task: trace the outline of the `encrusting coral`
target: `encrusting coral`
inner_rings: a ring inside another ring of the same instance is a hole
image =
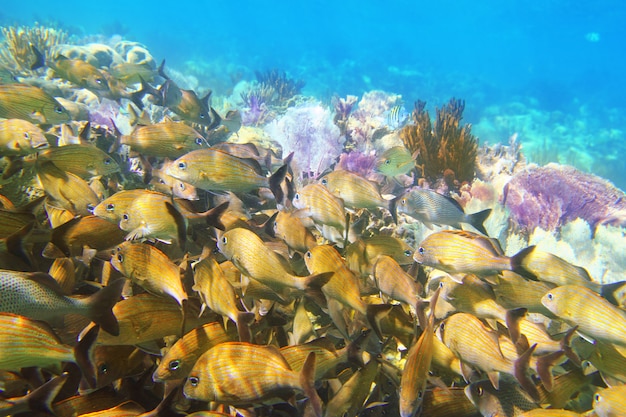
[[[14,71],[24,74],[28,74],[38,59],[33,47],[37,49],[46,59],[50,59],[50,52],[54,46],[66,43],[68,36],[66,32],[60,29],[51,28],[42,26],[36,24],[34,27],[19,27],[13,26],[0,28],[5,39],[0,48],[0,62],[5,66]]]
[[[448,104],[440,109],[436,108],[436,119],[433,127],[428,112],[424,110],[425,102],[418,101],[412,114],[413,124],[406,125],[400,132],[400,136],[404,144],[411,153],[416,153],[416,164],[421,171],[421,175],[428,180],[435,180],[444,178],[448,186],[457,186],[464,182],[471,182],[475,175],[475,171],[478,148],[478,140],[471,132],[471,124],[460,125],[464,108],[464,101],[452,98]]]

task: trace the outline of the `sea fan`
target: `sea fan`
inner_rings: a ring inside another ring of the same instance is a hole
[[[307,104],[296,107],[289,108],[283,116],[267,125],[264,130],[277,142],[281,145],[284,155],[294,152],[292,168],[301,178],[315,177],[331,166],[335,162],[342,152],[345,139],[340,133],[339,129],[333,122],[333,116],[329,109],[317,104]]]

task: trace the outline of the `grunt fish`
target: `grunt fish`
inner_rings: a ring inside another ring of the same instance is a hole
[[[208,148],[208,144],[205,138],[201,134],[191,127],[181,122],[176,122],[169,120],[154,124],[137,126],[130,135],[122,135],[119,143],[127,145],[134,151],[143,155],[173,158],[178,158],[192,151],[204,148]]]
[[[99,202],[98,197],[86,181],[72,173],[61,170],[50,161],[41,160],[36,163],[36,167],[37,175],[43,189],[49,197],[56,201],[60,206],[75,215],[87,216]]]
[[[467,396],[478,409],[483,416],[512,417],[517,417],[523,412],[538,408],[539,406],[513,379],[505,378],[498,389],[493,388],[489,381],[483,381],[473,382],[464,389]]]
[[[39,87],[32,86],[24,84],[0,84],[0,118],[12,119],[15,118],[26,120],[32,123],[39,124],[58,124],[70,121],[70,116],[67,110],[56,100]]]
[[[95,93],[108,90],[109,86],[104,74],[94,66],[84,60],[78,59],[69,59],[62,55],[58,55],[55,60],[48,62],[48,66],[53,69],[56,75],[80,87],[85,88]]]
[[[421,289],[421,285],[414,280],[411,276],[406,273],[392,257],[385,255],[381,255],[376,260],[372,269],[372,275],[379,290],[392,299],[403,302],[414,308],[420,298]]]
[[[119,228],[127,232],[126,240],[130,240],[148,238],[158,239],[169,244],[174,238],[183,248],[186,242],[187,224],[186,219],[174,205],[169,197],[165,200],[157,193],[143,193],[133,200],[127,208],[121,212],[121,219],[119,223]],[[114,210],[118,212],[119,206]]]
[[[271,235],[283,240],[292,251],[303,253],[314,247],[317,243],[316,239],[312,233],[303,223],[301,218],[295,216],[290,212],[279,210],[268,221],[268,227],[271,231]]]
[[[373,268],[379,256],[384,255],[390,257],[400,265],[405,266],[413,264],[413,260],[412,255],[414,251],[406,242],[401,239],[395,237],[383,235],[377,235],[366,238],[361,238],[350,244],[346,248],[345,257],[350,269],[362,276],[373,275]]]
[[[452,305],[457,311],[471,314],[479,318],[488,318],[505,320],[507,310],[496,302],[495,295],[491,287],[486,283],[474,275],[470,274],[465,274],[462,279],[462,284],[449,277],[445,277],[440,281],[441,297]]]
[[[533,250],[534,246],[529,246],[510,258],[504,255],[497,241],[469,231],[443,230],[428,235],[420,244],[413,256],[415,261],[426,266],[430,266],[449,273],[473,273],[480,276],[485,276],[505,270],[510,270],[524,276],[530,276],[535,279],[534,275],[530,274],[521,266],[525,256]]]
[[[343,200],[331,193],[328,188],[320,184],[308,184],[295,194],[292,202],[294,207],[298,209],[293,215],[303,217],[310,217],[315,223],[332,227],[336,229],[344,237],[347,226]]]
[[[95,216],[90,215],[82,217],[76,217],[69,221],[53,229],[50,242],[57,248],[67,257],[80,257],[86,255],[85,250],[92,250],[97,252],[110,249],[122,242],[126,233],[119,229],[117,225]]]
[[[339,391],[331,398],[327,405],[324,413],[324,417],[342,416],[351,417],[356,417],[370,394],[372,384],[378,374],[380,368],[380,364],[376,359],[372,359],[366,365],[355,372],[352,375],[341,387]]]
[[[19,119],[7,119],[0,121],[0,154],[6,156],[27,155],[49,146],[49,144],[40,128],[27,120]]]
[[[415,167],[415,160],[409,151],[403,146],[394,146],[386,150],[376,158],[374,170],[388,177],[395,177],[401,175],[407,174]]]
[[[491,209],[487,209],[473,214],[466,214],[460,204],[454,199],[427,189],[414,188],[395,200],[395,207],[398,213],[402,213],[408,215],[425,224],[427,227],[432,228],[432,224],[439,225],[448,225],[460,229],[462,223],[469,224],[484,235],[488,235],[483,223],[491,213]]]
[[[626,415],[626,385],[617,386],[600,390],[593,396],[593,410],[598,417],[620,417]]]
[[[200,357],[189,374],[183,390],[187,398],[240,406],[260,403],[278,396],[287,391],[302,391],[312,404],[317,416],[321,416],[322,409],[321,401],[314,387],[315,363],[315,353],[309,354],[300,374],[293,371],[278,349],[272,345],[264,346],[238,342],[224,342],[210,349]]]
[[[221,343],[233,340],[234,336],[230,333],[225,332],[221,325],[217,322],[211,322],[193,329],[187,333],[172,346],[163,357],[153,375],[153,380],[156,382],[186,378],[199,357],[205,352],[217,345]]]
[[[5,416],[16,415],[24,413],[31,413],[40,411],[46,413],[54,414],[52,411],[52,403],[63,387],[69,376],[69,373],[64,373],[51,379],[44,384],[25,395],[18,398],[6,398],[0,400],[0,416]]]
[[[344,201],[345,206],[357,209],[360,208],[374,209],[380,207],[388,209],[390,204],[391,200],[387,200],[382,197],[378,188],[378,185],[350,171],[344,170],[335,170],[323,176],[319,183],[326,186],[331,193]]]
[[[182,284],[180,268],[170,260],[168,256],[154,246],[144,243],[138,243],[126,241],[115,248],[111,261],[112,266],[133,282],[152,294],[159,295],[167,295],[175,299],[179,305],[183,306],[183,302],[188,298]]]
[[[76,144],[69,145],[51,148],[39,153],[38,158],[42,160],[50,160],[59,170],[70,172],[82,178],[88,178],[96,176],[109,176],[121,170],[118,164],[109,154],[92,145]]]
[[[466,417],[480,417],[481,415],[465,394],[464,388],[454,387],[436,387],[430,390],[426,390],[423,399],[422,416]]]
[[[160,69],[160,75],[167,79],[163,85],[159,88],[159,92],[162,99],[162,104],[178,115],[183,119],[187,121],[205,126],[210,130],[218,126],[221,120],[215,111],[210,105],[211,92],[209,91],[201,100],[193,90],[185,90],[180,88],[171,80],[166,77]]]
[[[123,283],[115,282],[88,298],[80,299],[65,296],[60,286],[52,277],[44,273],[28,273],[6,270],[0,270],[0,312],[18,314],[36,320],[41,320],[53,323],[68,314],[77,314],[87,317],[101,326],[103,330],[115,335],[119,332],[118,324],[111,310],[119,299]]]
[[[573,326],[578,326],[578,331],[592,338],[626,347],[626,312],[589,289],[579,285],[564,285],[550,290],[541,300],[545,307],[562,320]]]

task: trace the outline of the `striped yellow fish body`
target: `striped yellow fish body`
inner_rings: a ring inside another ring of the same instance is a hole
[[[70,211],[75,215],[81,215],[85,216],[89,215],[99,202],[99,198],[86,181],[74,174],[60,170],[51,161],[42,161],[36,165],[37,175],[43,189],[48,196],[54,200],[63,208]]]
[[[118,336],[111,335],[106,332],[100,332],[96,343],[103,345],[135,345],[153,341],[171,335],[180,335],[183,318],[181,314],[181,309],[178,303],[169,297],[156,296],[148,293],[143,293],[132,296],[117,303],[112,310],[119,324],[120,331]],[[191,308],[185,314],[185,325],[186,329],[196,327],[202,322],[198,317],[198,310]]]
[[[37,388],[32,390],[27,394],[17,398],[6,398],[0,399],[0,416],[18,415],[24,413],[37,413],[37,410],[50,410],[52,402],[61,390],[64,384],[69,377],[69,373],[64,373],[51,379],[47,382]],[[5,395],[6,397],[6,388]]]
[[[151,193],[147,194],[143,194],[133,200],[127,210],[123,211],[119,225],[120,229],[128,232],[126,239],[130,240],[146,238],[152,238],[164,241],[169,243],[173,240],[177,240],[183,247],[186,240],[187,224],[186,219],[174,205],[170,200],[166,201],[158,194]]]
[[[446,319],[440,327],[441,339],[446,346],[464,362],[473,366],[487,373],[500,372],[511,374],[513,373],[513,362],[503,357],[499,345],[498,340],[493,330],[485,326],[479,319],[472,315],[467,313],[456,313]]]
[[[67,80],[80,87],[89,89],[94,92],[105,91],[109,89],[109,85],[103,73],[91,64],[80,59],[69,59],[61,55],[56,60],[49,62],[50,67],[54,70],[55,74],[61,78]]]
[[[142,79],[146,82],[152,82],[156,74],[155,68],[146,63],[139,64],[127,62],[112,64],[109,68],[109,73],[116,79],[126,84],[131,84],[140,83]]]
[[[350,171],[342,170],[336,170],[327,174],[321,178],[320,183],[328,188],[329,191],[344,201],[345,206],[356,208],[361,208],[374,209],[378,207],[389,208],[389,200],[385,200],[381,195],[377,185],[370,181]]]
[[[237,406],[242,405],[258,404],[292,391],[306,392],[319,400],[313,386],[315,354],[309,356],[300,375],[291,369],[289,365],[278,349],[272,345],[264,346],[238,342],[224,342],[210,349],[200,357],[189,374],[183,390],[186,397],[204,401],[213,401]]]
[[[495,278],[496,283],[493,287],[497,302],[506,309],[525,308],[531,313],[539,313],[553,318],[553,315],[541,302],[542,297],[554,286],[544,282],[527,280],[521,276],[510,271],[503,271],[503,273]]]
[[[180,198],[188,200],[199,200],[197,189],[193,186],[175,178],[166,173],[167,167],[173,162],[169,161],[166,161],[161,168],[152,170],[153,179],[150,182],[156,191],[171,195],[177,198]]]
[[[566,285],[579,285],[588,287],[592,289],[599,286],[592,281],[587,271],[583,268],[572,264],[557,256],[547,252],[534,248],[523,260],[522,265],[524,268],[534,274],[539,280],[559,286]]]
[[[576,368],[566,373],[557,375],[553,379],[551,391],[547,391],[542,383],[538,387],[540,398],[540,402],[543,406],[548,405],[552,408],[564,408],[573,396],[590,383],[590,378],[584,375],[581,369]]]
[[[117,225],[95,216],[91,216],[77,217],[53,229],[50,241],[68,257],[82,256],[86,247],[96,251],[100,251],[112,248],[122,242],[126,233],[121,230]]]
[[[101,175],[108,176],[121,170],[118,163],[109,155],[95,146],[82,144],[72,144],[64,146],[47,149],[39,154],[39,158],[52,161],[58,168],[64,171],[70,172],[83,178],[88,178]]]
[[[409,151],[403,146],[395,146],[385,150],[383,153],[376,158],[374,170],[388,177],[395,177],[401,175],[408,174],[415,165],[414,159]]]
[[[616,345],[602,341],[596,339],[592,350],[588,356],[582,358],[587,360],[583,364],[584,370],[586,365],[590,364],[600,372],[603,377],[607,376],[626,384],[626,351],[622,348]]]
[[[205,352],[217,345],[221,343],[233,340],[234,335],[231,333],[226,333],[221,325],[217,322],[211,322],[195,328],[187,333],[174,344],[163,357],[153,375],[153,380],[156,382],[186,378],[199,357]]]
[[[340,350],[336,350],[333,344],[325,338],[320,338],[304,344],[292,345],[283,347],[279,350],[293,371],[297,372],[301,371],[307,358],[310,353],[314,353],[316,358],[315,381],[320,380],[326,375],[331,373],[335,370],[336,366],[348,360],[348,351],[347,347]]]
[[[27,155],[49,146],[49,144],[40,128],[29,121],[15,118],[17,119],[8,119],[0,121],[0,153],[3,155]]]
[[[480,417],[481,415],[465,394],[464,388],[454,387],[435,387],[430,390],[426,390],[423,401],[422,414],[424,416],[469,417]]]
[[[406,273],[392,257],[386,255],[382,255],[377,258],[373,268],[373,275],[376,285],[381,292],[392,299],[403,302],[412,307],[416,306],[421,290],[420,286],[410,275]]]
[[[421,409],[434,351],[435,312],[435,307],[440,290],[437,290],[431,298],[430,304],[431,308],[430,315],[421,335],[408,351],[404,368],[399,388],[399,409],[401,417],[411,417],[418,413]]]
[[[422,222],[432,229],[432,224],[443,225],[448,225],[460,229],[462,223],[470,224],[484,235],[488,235],[483,223],[490,214],[491,209],[472,214],[466,214],[460,204],[452,198],[427,189],[414,188],[403,195],[396,203],[397,212],[406,214]]]
[[[528,411],[523,413],[518,416],[521,417],[582,417],[584,414],[577,413],[573,411],[561,409],[545,409],[539,408],[537,409]]]
[[[219,191],[248,192],[263,187],[270,187],[269,179],[260,172],[258,164],[254,165],[251,161],[238,158],[220,150],[210,148],[189,152],[171,163],[166,172],[173,177],[207,191]]]
[[[545,326],[536,323],[526,318],[521,318],[520,320],[516,321],[515,326],[517,326],[519,333],[525,335],[530,346],[536,344],[537,346],[533,353],[535,355],[541,355],[556,352],[561,350],[561,343],[550,336],[546,330]],[[502,325],[506,326],[505,322],[499,321]]]
[[[108,385],[121,378],[141,373],[149,366],[147,362],[148,354],[136,347],[128,345],[116,346],[108,346],[100,345],[93,348],[92,360],[96,370],[97,388],[101,388]]]
[[[450,303],[457,311],[471,314],[479,318],[491,318],[504,320],[506,315],[506,310],[496,302],[494,293],[490,286],[474,275],[470,274],[463,275],[462,283],[457,282],[447,276],[440,281],[441,297]]]
[[[170,260],[168,256],[154,246],[147,244],[127,241],[117,246],[111,259],[112,266],[128,278],[135,284],[139,285],[147,291],[156,295],[167,295],[173,297],[182,307],[183,301],[187,299],[187,295],[182,284],[179,267]]]
[[[171,197],[165,194],[144,189],[132,189],[130,190],[123,190],[116,193],[105,199],[96,206],[93,211],[93,214],[116,224],[120,222],[124,213],[127,212],[132,204],[138,197],[146,195],[152,195],[152,199],[156,201],[171,201]]]
[[[467,396],[474,404],[483,416],[504,417],[517,417],[524,412],[538,408],[540,406],[511,378],[503,378],[500,385],[499,389],[495,389],[488,380],[473,382],[464,389]]]
[[[181,122],[176,122],[170,120],[154,124],[137,126],[130,135],[122,136],[120,142],[129,146],[132,151],[145,155],[161,157],[178,158],[192,151],[208,147],[206,140],[201,134],[191,127]]]
[[[461,369],[461,363],[459,357],[446,346],[439,338],[435,338],[433,345],[433,349],[432,366],[442,372],[454,376],[462,376]]]
[[[343,235],[346,227],[346,223],[344,205],[343,201],[330,192],[328,188],[320,184],[308,184],[299,191],[294,197],[292,202],[297,211],[298,215],[310,217],[315,223],[330,226],[335,228]]]
[[[163,104],[186,121],[196,123],[213,128],[219,123],[219,118],[211,108],[209,102],[211,93],[209,92],[204,98],[200,99],[193,90],[185,90],[181,89],[171,80],[167,79],[160,89],[163,94]]]
[[[626,415],[626,385],[622,385],[598,391],[594,396],[593,405],[593,409],[598,417],[621,417]]]
[[[414,250],[403,240],[395,237],[383,235],[378,235],[365,238],[359,239],[346,247],[346,260],[350,269],[362,276],[372,275],[373,271],[373,267],[379,256],[384,255],[391,257],[400,265],[405,266],[413,263],[412,255]]]
[[[416,262],[450,273],[472,273],[483,276],[497,273],[503,270],[512,270],[516,272],[520,269],[519,265],[524,256],[532,247],[526,248],[513,257],[508,257],[503,254],[499,245],[496,241],[478,234],[466,231],[443,230],[428,235],[420,244],[413,257]]]
[[[91,412],[80,414],[79,417],[134,417],[142,415],[146,410],[139,404],[133,401],[128,401],[122,402],[122,403],[113,407]]]
[[[348,268],[340,254],[335,248],[329,245],[320,245],[310,249],[304,256],[304,258],[307,268],[311,274],[318,274],[326,272],[335,272],[328,283],[322,287],[322,292],[329,298],[335,299],[344,305],[354,309],[362,314],[366,315],[366,304],[361,298],[359,280],[353,272]]]
[[[248,338],[248,332],[244,333],[246,324],[245,321],[250,321],[254,317],[252,313],[247,313],[239,310],[236,294],[234,289],[226,277],[220,266],[213,257],[207,257],[193,264],[193,268],[194,284],[193,288],[200,296],[203,303],[201,312],[206,307],[218,314],[230,319],[236,324],[240,332],[240,338]]]
[[[5,313],[0,313],[0,369],[17,371],[25,367],[45,367],[58,364],[62,362],[75,362],[72,347],[61,344],[57,337],[48,326],[40,322],[21,316]]]
[[[284,241],[290,249],[302,253],[304,253],[316,245],[317,242],[314,236],[309,229],[304,226],[302,219],[293,215],[289,212],[284,211],[278,211],[272,226],[274,235]]]
[[[55,99],[40,88],[24,84],[0,84],[0,118],[12,119],[15,118],[26,120],[36,124],[58,124],[70,121],[70,116],[66,109]]]
[[[36,218],[33,214],[10,210],[0,209],[0,239],[4,239],[12,235],[24,227],[35,222]]]
[[[592,338],[626,347],[626,312],[610,303],[605,299],[586,287],[575,285],[565,285],[550,290],[542,299],[543,305],[554,314],[569,324],[578,326],[578,331]]]
[[[244,274],[268,286],[278,293],[282,293],[285,288],[292,288],[305,291],[312,282],[308,277],[299,277],[294,275],[289,271],[285,269],[284,260],[258,237],[256,233],[244,228],[237,228],[225,232],[218,240],[218,250]]]
[[[0,312],[21,315],[32,319],[53,322],[60,319],[67,314],[79,314],[99,323],[105,331],[112,333],[120,332],[115,318],[111,312],[121,293],[122,283],[116,282],[107,287],[99,293],[86,299],[76,299],[65,296],[56,281],[47,274],[39,273],[32,274],[7,270],[0,270]]]

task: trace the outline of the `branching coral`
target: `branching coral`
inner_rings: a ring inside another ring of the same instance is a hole
[[[242,113],[242,124],[250,126],[256,126],[264,124],[269,120],[272,113],[267,106],[272,103],[275,92],[273,87],[263,84],[258,85],[258,86],[241,93],[241,98],[245,106],[245,108]]]
[[[286,73],[283,70],[282,74],[278,69],[272,69],[263,73],[258,71],[256,73],[256,77],[259,83],[272,88],[275,92],[278,104],[282,104],[286,102],[294,96],[300,93],[305,84],[304,80],[295,80],[287,77]]]
[[[353,109],[353,108],[357,101],[358,97],[352,95],[348,95],[345,99],[340,97],[334,97],[332,101],[333,106],[335,111],[335,114],[333,119],[334,123],[338,126],[342,135],[346,135],[348,118]]]
[[[430,180],[435,180],[443,177],[449,186],[457,185],[465,181],[469,182],[474,178],[478,145],[477,138],[471,134],[471,124],[460,125],[464,108],[464,101],[452,98],[447,105],[440,109],[436,108],[436,119],[433,127],[428,112],[424,110],[425,102],[417,101],[412,115],[414,123],[406,126],[400,131],[400,137],[407,148],[413,153],[417,152],[416,164],[421,168],[422,176]]]
[[[19,27],[13,26],[0,28],[5,39],[3,43],[0,47],[0,61],[9,68],[20,73],[28,73],[37,60],[36,54],[33,50],[33,47],[43,54],[46,60],[50,58],[50,51],[53,46],[66,43],[68,35],[63,30],[36,25],[33,27]]]

